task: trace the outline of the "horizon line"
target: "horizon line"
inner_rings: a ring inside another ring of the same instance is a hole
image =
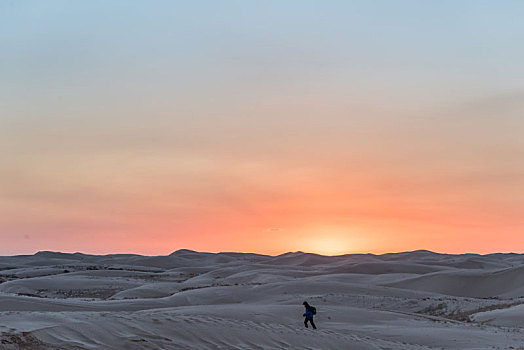
[[[472,255],[485,256],[497,254],[511,254],[520,255],[524,254],[514,251],[507,252],[495,251],[497,252],[483,253],[468,252],[460,253],[451,253],[439,252],[426,249],[420,249],[401,251],[395,251],[383,253],[373,253],[369,252],[363,253],[359,252],[353,253],[346,253],[330,255],[312,252],[297,250],[299,251],[289,251],[274,255],[254,252],[230,251],[221,251],[217,252],[201,251],[185,248],[181,248],[166,254],[151,255],[128,252],[104,253],[92,253],[75,251],[75,252],[44,250],[40,250],[30,254],[22,254],[0,255],[0,257],[32,256],[42,253],[71,254],[98,256],[119,255],[132,255],[148,257],[165,256],[169,256],[179,252],[187,251],[191,253],[206,254],[249,254],[262,256],[277,257],[289,254],[304,254],[328,257],[338,257],[352,255],[367,255],[380,256],[394,254],[401,254],[421,252],[442,255],[452,255],[456,256],[463,255]]]

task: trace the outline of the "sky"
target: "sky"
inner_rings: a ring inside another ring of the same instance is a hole
[[[182,248],[211,252],[236,251],[275,254],[298,250],[329,255],[351,253],[380,253],[424,249],[447,253],[524,252],[524,25],[524,2],[516,1],[328,1],[13,1],[0,1],[0,255],[29,254],[42,250],[104,254],[109,253],[167,254]]]

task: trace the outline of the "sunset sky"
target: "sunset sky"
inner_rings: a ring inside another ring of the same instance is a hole
[[[140,1],[0,1],[0,255],[24,254],[44,250],[93,253],[167,254],[182,248],[204,251],[237,251],[276,254],[299,250],[324,254],[391,252],[424,249],[448,253],[524,252],[524,3],[520,1]]]

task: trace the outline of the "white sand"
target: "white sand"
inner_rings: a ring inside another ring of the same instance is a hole
[[[0,257],[0,349],[524,349],[524,255],[511,254],[473,255],[442,255],[425,251],[380,255],[351,255],[328,257],[302,253],[290,253],[275,257],[252,254],[221,253],[214,254],[180,250],[168,256],[150,257],[135,255],[117,255],[99,256],[42,252],[29,256]],[[303,300],[317,307],[316,330],[303,328]]]

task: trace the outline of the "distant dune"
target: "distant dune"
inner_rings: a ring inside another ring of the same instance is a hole
[[[179,250],[167,256],[144,256],[131,254],[93,255],[77,253],[41,252],[31,255],[0,257],[0,324],[2,349],[299,349],[522,349],[524,345],[524,254],[453,255],[422,251],[378,255],[366,254],[327,256],[298,252],[272,256],[247,253],[202,253],[189,250]],[[302,316],[304,299],[317,307],[317,330],[305,329]]]

